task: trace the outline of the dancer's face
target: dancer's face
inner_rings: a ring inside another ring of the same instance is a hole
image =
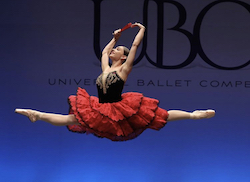
[[[124,47],[123,46],[119,46],[113,49],[112,50],[109,57],[112,59],[110,60],[115,60],[126,59],[126,56],[124,54]]]

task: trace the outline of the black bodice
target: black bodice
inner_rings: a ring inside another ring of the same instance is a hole
[[[123,88],[125,82],[120,78],[116,71],[111,72],[106,74],[103,73],[97,78],[96,83],[98,91],[99,102],[101,103],[105,103],[110,102],[108,103],[117,102],[121,100],[121,95]]]

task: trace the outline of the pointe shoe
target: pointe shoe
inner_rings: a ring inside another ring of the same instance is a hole
[[[39,118],[40,112],[28,109],[15,109],[15,112],[19,114],[21,114],[28,117],[31,122],[36,122]]]
[[[205,111],[199,110],[197,110],[191,113],[191,119],[206,119],[211,118],[215,116],[215,111],[213,110],[203,110]]]

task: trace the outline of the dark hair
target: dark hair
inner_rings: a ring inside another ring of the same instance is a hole
[[[129,55],[129,51],[130,51],[127,47],[123,46],[124,51],[124,55],[127,56]]]
[[[123,55],[128,57],[129,51],[129,49],[127,47],[123,46],[123,52],[124,50]],[[123,64],[127,59],[127,58],[123,60]]]

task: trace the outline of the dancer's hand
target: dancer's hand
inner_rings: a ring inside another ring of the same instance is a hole
[[[117,29],[119,30],[115,30],[113,33],[113,35],[116,40],[120,38],[121,34],[121,29]]]
[[[145,30],[145,27],[141,24],[136,22],[130,26],[132,27],[130,28],[133,28],[137,26],[138,27],[141,29],[144,28]]]

